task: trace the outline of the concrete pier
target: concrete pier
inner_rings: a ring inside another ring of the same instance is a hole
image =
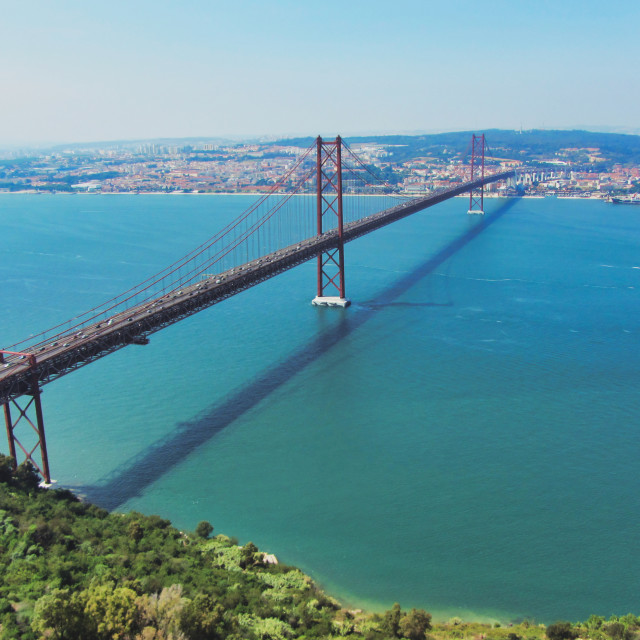
[[[318,306],[343,307],[343,308],[348,307],[351,303],[349,299],[343,298],[336,296],[317,296],[312,300],[312,304]]]

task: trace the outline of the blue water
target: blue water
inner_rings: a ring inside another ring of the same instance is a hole
[[[349,604],[383,609],[394,602],[427,608],[439,617],[574,619],[640,610],[639,496],[640,216],[636,210],[592,201],[543,200],[487,201],[487,219],[466,215],[465,200],[454,199],[347,245],[347,293],[355,303],[347,310],[313,308],[315,264],[304,265],[155,335],[147,347],[132,346],[46,386],[43,396],[52,474],[59,481],[110,507],[158,513],[185,529],[209,519],[218,531],[249,540],[308,571],[331,592]],[[238,196],[194,196],[4,195],[0,197],[0,272],[1,292],[0,342],[5,346],[101,302],[172,262],[242,211],[252,199]]]

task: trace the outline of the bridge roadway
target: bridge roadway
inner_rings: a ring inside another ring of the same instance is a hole
[[[29,347],[24,354],[5,355],[0,367],[0,405],[30,392],[35,379],[43,385],[95,360],[130,344],[147,344],[149,335],[311,259],[320,253],[337,247],[339,243],[338,233],[335,229],[263,256],[263,257],[171,292],[158,298],[130,308],[107,319],[84,325],[70,333],[62,333]],[[343,241],[348,242],[414,213],[486,184],[512,177],[516,171],[505,171],[424,197],[411,200],[351,223],[345,224],[343,230]]]

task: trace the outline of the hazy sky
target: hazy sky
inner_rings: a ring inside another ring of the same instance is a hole
[[[548,128],[580,125],[640,128],[640,0],[313,0],[0,0],[0,145],[30,142],[67,142],[162,137],[301,134],[314,135],[498,128]]]

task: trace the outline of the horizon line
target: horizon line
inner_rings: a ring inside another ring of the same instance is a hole
[[[107,145],[123,145],[140,144],[161,141],[167,142],[176,141],[207,141],[216,140],[222,142],[246,142],[264,143],[299,138],[314,138],[319,134],[299,133],[292,133],[270,134],[257,134],[194,135],[184,136],[166,136],[122,138],[82,141],[48,141],[0,142],[0,151],[18,150],[22,149],[37,150],[51,149],[67,146],[75,147]],[[511,131],[525,133],[536,131],[581,131],[591,133],[596,133],[640,136],[640,128],[632,127],[601,125],[576,125],[564,127],[502,128],[497,127],[448,129],[439,128],[427,129],[372,131],[340,133],[336,134],[346,138],[362,137],[413,136],[495,131]]]

